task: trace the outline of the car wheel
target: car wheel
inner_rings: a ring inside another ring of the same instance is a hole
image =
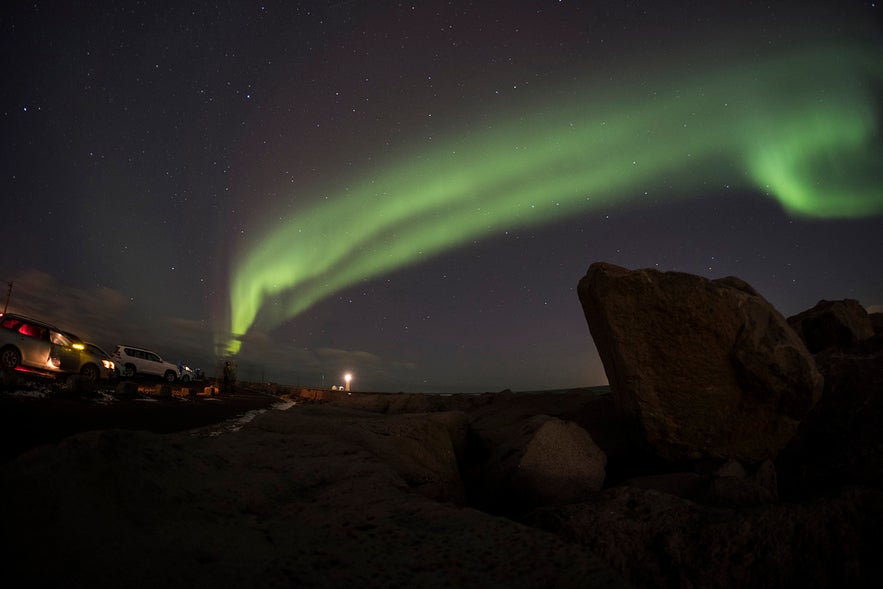
[[[173,383],[176,379],[175,373],[172,371],[167,371],[165,374],[165,380],[170,383]]]
[[[7,346],[0,351],[0,365],[6,368],[11,368],[13,369],[17,367],[21,364],[21,354],[17,348],[11,346]]]
[[[189,375],[186,375],[182,377],[182,381],[185,383],[189,383],[190,382],[190,378]]]
[[[81,374],[86,380],[90,381],[94,381],[98,380],[99,376],[99,371],[98,367],[94,364],[90,364],[83,366],[81,370]]]
[[[133,364],[128,364],[123,367],[122,375],[127,378],[132,378],[135,376],[136,370]]]

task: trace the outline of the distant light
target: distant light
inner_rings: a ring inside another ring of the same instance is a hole
[[[346,382],[345,389],[346,391],[350,391],[350,383],[352,379],[352,375],[350,373],[346,373],[344,376],[345,384]]]

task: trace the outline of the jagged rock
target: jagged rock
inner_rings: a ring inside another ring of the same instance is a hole
[[[883,527],[883,490],[864,488],[847,489],[837,495],[805,504],[770,504],[741,509],[704,506],[679,497],[650,490],[623,486],[608,489],[579,504],[539,509],[526,518],[526,523],[555,533],[565,539],[586,546],[636,587],[700,587],[709,589],[739,587],[874,587],[883,579],[879,549]]]
[[[710,506],[731,507],[746,507],[772,503],[778,498],[767,489],[748,479],[730,476],[711,477],[708,483],[694,499],[699,503]]]
[[[623,482],[625,486],[648,489],[676,496],[710,506],[745,507],[773,502],[778,499],[775,470],[771,462],[766,461],[756,468],[750,475],[740,463],[730,460],[707,472],[700,464],[699,472],[676,472],[636,477]]]
[[[846,299],[833,301],[821,300],[813,308],[787,318],[788,323],[802,338],[810,352],[814,354],[831,347],[843,348],[872,337],[875,332],[867,312],[857,300]]]
[[[746,478],[747,472],[744,466],[739,462],[732,459],[728,459],[712,470],[712,474],[717,477],[732,477],[740,479]]]
[[[311,433],[316,428],[324,433],[332,432],[341,438],[358,446],[393,468],[408,485],[423,495],[432,499],[460,504],[464,504],[464,490],[458,467],[457,454],[464,447],[467,427],[465,414],[459,412],[397,415],[389,416],[349,409],[326,408],[319,411],[307,407],[303,409],[305,417],[320,415],[315,421],[300,421],[299,426]],[[256,418],[256,426],[279,433],[291,433],[286,415],[271,415]],[[337,418],[331,424],[326,417],[331,413]]]
[[[345,434],[345,439],[352,439],[381,460],[396,470],[410,486],[426,497],[461,505],[465,502],[465,494],[458,467],[456,446],[461,448],[465,445],[466,417],[463,413],[452,412],[447,414],[415,414],[391,416],[387,419],[366,420]],[[453,437],[459,438],[455,444]]]
[[[636,488],[652,490],[667,494],[689,499],[697,496],[708,484],[711,476],[693,472],[675,472],[634,477],[624,481],[623,485]]]
[[[779,496],[778,483],[778,476],[775,464],[771,460],[766,460],[757,465],[748,475],[749,480],[762,489],[764,489],[772,501],[778,500]]]
[[[489,459],[480,466],[479,480],[473,500],[498,513],[518,512],[543,505],[556,505],[580,500],[601,489],[605,476],[606,456],[587,432],[576,424],[545,415],[537,415],[505,427],[490,434],[484,432],[490,451]]]
[[[332,411],[326,406],[294,412],[267,411],[236,431],[219,436],[191,432],[164,435],[118,430],[84,433],[52,446],[42,446],[0,467],[0,492],[7,509],[0,531],[4,552],[4,575],[22,586],[211,588],[222,587],[553,587],[563,588],[620,587],[625,584],[587,549],[507,519],[435,501],[413,491],[394,468],[343,434],[363,421],[379,422],[390,417]],[[407,430],[406,424],[386,436],[394,445]]]
[[[629,418],[640,424],[644,438],[659,456],[671,461],[690,460],[706,457],[733,458],[749,464],[775,457],[796,431],[797,426],[818,399],[823,381],[802,341],[788,325],[783,317],[746,282],[732,277],[715,280],[678,272],[661,272],[651,269],[631,271],[607,263],[594,263],[577,287],[587,323],[605,368],[616,405]]]
[[[883,313],[877,312],[869,313],[869,319],[875,334],[879,336],[883,336]]]
[[[795,438],[784,451],[777,464],[784,475],[789,494],[802,494],[806,488],[838,487],[844,484],[866,483],[880,485],[883,481],[883,431],[880,426],[883,421],[883,337],[876,336],[846,349],[830,348],[816,355],[816,362],[825,379],[824,390],[820,400],[801,425]]]

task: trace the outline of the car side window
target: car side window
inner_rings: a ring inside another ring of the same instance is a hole
[[[22,322],[18,329],[18,332],[23,335],[43,340],[49,340],[49,332],[47,328],[34,324],[26,322]]]
[[[58,332],[52,331],[51,334],[50,340],[53,344],[61,346],[69,346],[71,343],[67,337],[62,334]]]
[[[160,360],[158,356],[155,354],[152,353],[148,354],[148,359],[154,362],[160,362]]]

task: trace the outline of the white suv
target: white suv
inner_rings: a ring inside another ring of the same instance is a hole
[[[144,349],[126,345],[118,345],[113,355],[114,361],[122,377],[133,378],[136,374],[158,376],[171,383],[178,379],[179,375],[177,366],[164,360],[154,352]]]

